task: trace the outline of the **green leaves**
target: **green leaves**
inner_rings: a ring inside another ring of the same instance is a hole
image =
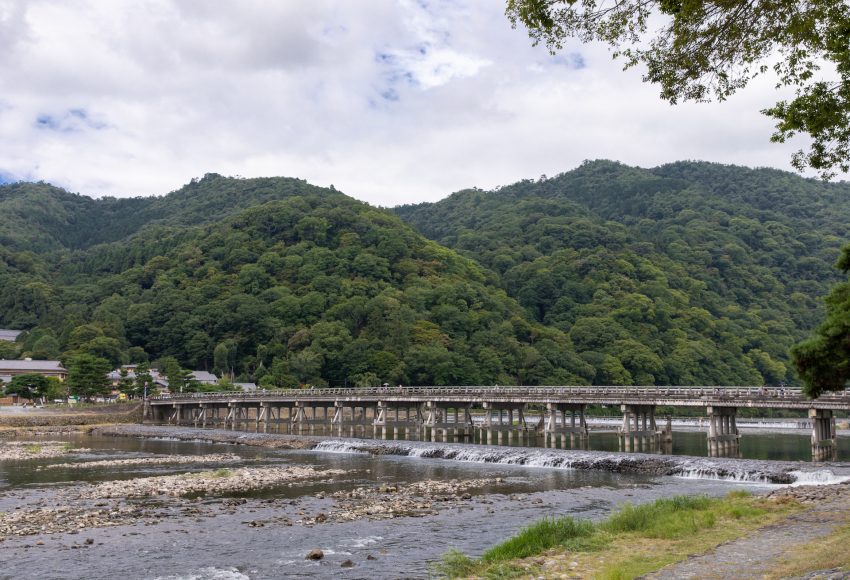
[[[614,57],[623,59],[626,67],[645,66],[643,81],[658,85],[661,98],[670,102],[725,100],[747,85],[751,79],[772,69],[778,78],[778,86],[798,86],[796,97],[761,111],[778,122],[771,141],[784,142],[801,132],[812,138],[809,151],[800,150],[791,158],[792,166],[801,171],[811,166],[825,179],[850,169],[850,50],[847,39],[850,35],[850,5],[841,0],[785,0],[746,2],[706,2],[702,0],[633,0],[603,4],[595,0],[507,0],[506,14],[515,28],[519,22],[526,27],[535,44],[543,42],[554,52],[561,49],[566,38],[577,37],[585,42],[600,41],[612,47]],[[660,26],[648,32],[647,21],[656,12]],[[818,74],[823,65],[826,73]]]

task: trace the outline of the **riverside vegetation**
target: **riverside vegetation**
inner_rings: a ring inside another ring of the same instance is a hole
[[[355,201],[332,188],[319,188],[293,178],[236,179],[210,174],[164,197],[95,200],[38,183],[0,185],[0,326],[28,329],[18,344],[0,343],[0,357],[95,357],[108,366],[145,360],[163,367],[207,369],[269,388],[300,385],[451,384],[759,384],[797,381],[787,354],[824,316],[819,299],[840,278],[832,266],[838,256],[850,215],[850,185],[820,183],[780,171],[683,162],[646,170],[598,160],[553,178],[524,181],[495,191],[467,190],[436,203],[385,210]]]
[[[517,535],[485,552],[480,558],[474,559],[456,551],[446,554],[442,562],[435,566],[435,572],[452,578],[472,576],[476,577],[501,578],[564,574],[570,577],[616,579],[635,578],[681,560],[778,520],[801,509],[801,504],[792,499],[766,499],[738,491],[721,498],[679,496],[641,505],[626,504],[604,521],[597,523],[565,517],[543,519],[525,528]]]

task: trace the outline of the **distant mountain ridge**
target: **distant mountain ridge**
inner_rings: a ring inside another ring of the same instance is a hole
[[[291,178],[236,179],[210,175],[164,197],[132,200],[93,200],[40,185],[20,184],[0,187],[0,203],[19,225],[3,229],[10,241],[0,245],[0,325],[29,330],[17,354],[34,358],[94,354],[115,364],[174,356],[183,365],[258,382],[268,387],[304,384],[373,385],[383,382],[425,384],[561,383],[586,381],[587,365],[572,355],[566,335],[530,321],[520,306],[488,281],[489,274],[472,261],[419,235],[390,212],[368,206],[331,189],[319,188]]]
[[[464,190],[436,203],[377,209],[332,190],[289,178],[240,179],[209,174],[163,197],[93,199],[44,184],[14,183],[0,186],[0,324],[30,330],[17,354],[55,357],[87,352],[118,362],[172,356],[188,367],[211,370],[274,387],[301,383],[366,384],[388,381],[409,384],[757,384],[795,381],[787,350],[817,324],[822,314],[820,299],[839,277],[832,267],[850,224],[850,184],[824,184],[779,171],[683,161],[646,170],[608,161],[594,161],[553,178],[523,181],[491,191]]]
[[[163,196],[124,198],[105,197],[98,199],[71,193],[48,184],[20,182],[0,187],[0,212],[9,217],[0,227],[0,244],[19,248],[23,243],[43,249],[57,250],[62,249],[71,250],[84,249],[97,244],[119,241],[147,226],[154,225],[166,226],[195,225],[217,221],[241,210],[274,200],[299,195],[320,192],[320,188],[295,178],[260,178],[248,180],[229,178],[216,174],[208,174],[178,190]],[[33,233],[30,237],[22,233],[28,229]]]
[[[788,366],[788,349],[816,325],[822,313],[820,299],[839,277],[833,265],[847,237],[850,214],[850,185],[823,183],[772,169],[752,169],[699,162],[679,162],[651,169],[640,169],[609,161],[595,161],[550,179],[527,180],[492,191],[468,190],[458,192],[439,202],[397,207],[394,211],[424,235],[458,251],[499,274],[501,286],[521,303],[536,320],[569,333],[583,358],[599,369],[606,360],[611,371],[595,375],[594,382],[642,379],[687,384],[706,376],[708,384],[734,380],[779,382],[795,380]]]

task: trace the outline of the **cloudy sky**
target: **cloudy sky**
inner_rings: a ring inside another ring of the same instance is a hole
[[[84,194],[124,196],[164,194],[207,172],[250,177],[276,175],[300,177],[320,185],[331,185],[359,199],[384,206],[438,199],[464,187],[488,188],[569,170],[586,159],[606,158],[648,167],[684,158],[788,169],[790,154],[805,143],[770,144],[771,122],[757,112],[777,100],[772,81],[763,79],[724,104],[670,106],[658,99],[655,88],[640,83],[640,71],[623,72],[604,47],[574,43],[557,56],[532,45],[524,30],[512,30],[499,0],[297,0],[137,0],[0,0],[0,180],[44,180]]]

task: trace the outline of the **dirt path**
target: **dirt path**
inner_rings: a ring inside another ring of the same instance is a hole
[[[690,579],[709,580],[734,578],[739,579],[762,579],[775,567],[779,559],[786,553],[802,544],[808,543],[828,535],[840,526],[850,523],[850,486],[843,485],[836,491],[826,492],[825,489],[791,488],[783,494],[800,497],[804,501],[811,497],[817,502],[809,509],[791,516],[776,524],[765,527],[745,537],[721,545],[709,552],[672,565],[643,577],[647,579],[668,580]],[[845,573],[834,576],[827,573],[822,576],[808,576],[813,577],[846,578]],[[831,497],[817,501],[817,494],[830,493]]]

